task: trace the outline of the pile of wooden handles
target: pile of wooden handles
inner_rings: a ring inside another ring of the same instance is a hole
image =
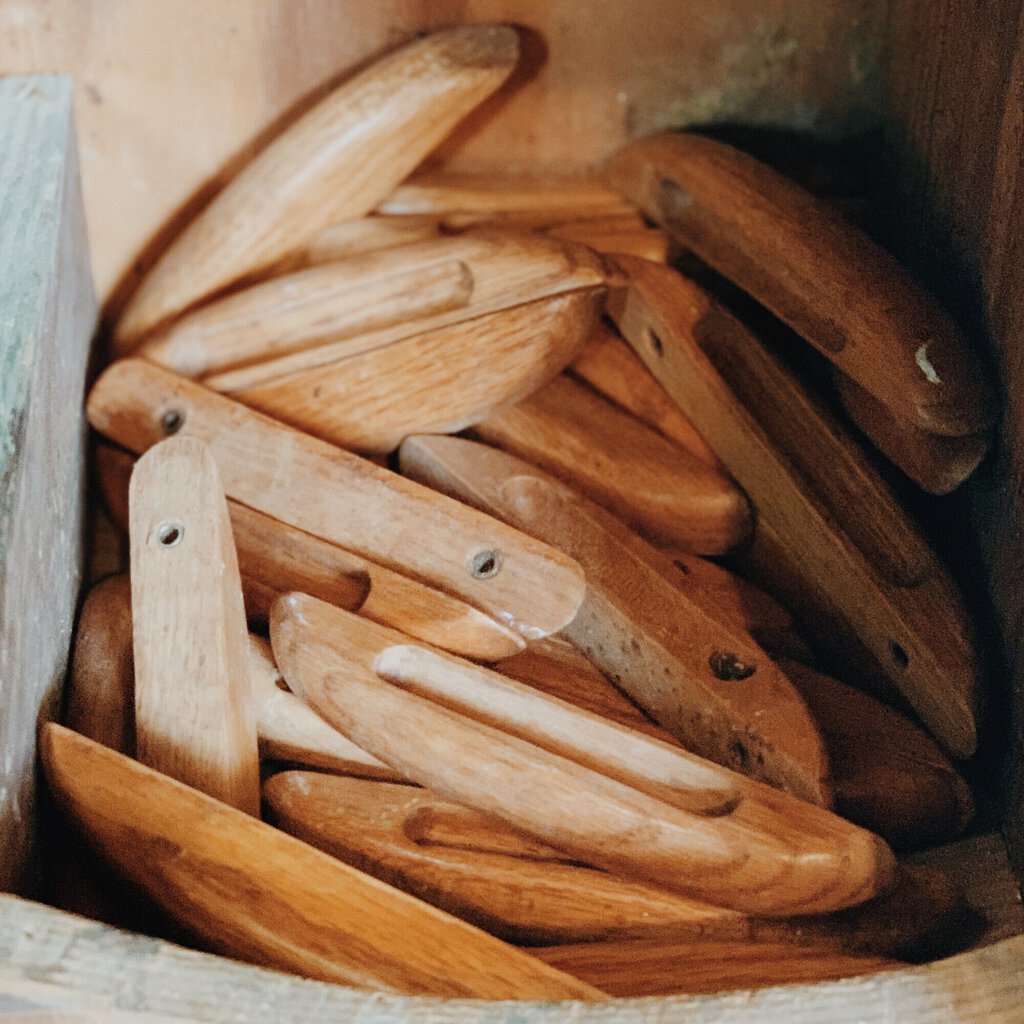
[[[946,755],[969,757],[977,740],[978,672],[969,623],[953,583],[860,444],[791,368],[722,305],[667,264],[669,241],[686,247],[776,313],[835,364],[842,400],[855,422],[910,476],[937,492],[962,479],[984,453],[993,415],[986,383],[951,321],[885,254],[827,208],[741,153],[700,136],[667,135],[632,143],[610,160],[607,179],[549,182],[409,173],[510,75],[518,55],[514,30],[483,25],[438,32],[409,44],[331,92],[254,158],[163,253],[122,313],[113,341],[116,356],[89,395],[98,480],[110,515],[130,536],[130,576],[111,577],[90,591],[79,622],[66,724],[44,726],[41,751],[51,790],[94,850],[206,948],[312,977],[392,991],[490,998],[593,998],[836,977],[923,955],[953,927],[959,901],[941,874],[898,864],[892,853],[954,837],[972,816],[971,794]],[[102,914],[103,881],[77,864],[78,905]],[[924,727],[850,683],[875,689],[917,715]],[[848,682],[818,672],[815,652]],[[702,556],[730,554],[729,570]]]

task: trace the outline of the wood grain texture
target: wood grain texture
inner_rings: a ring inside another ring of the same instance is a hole
[[[498,663],[494,668],[500,673],[605,718],[670,743],[679,743],[672,735],[656,724],[636,705],[610,682],[606,676],[573,644],[560,636],[552,636],[531,644],[522,652]]]
[[[511,941],[534,944],[645,936],[666,939],[775,942],[886,956],[916,955],[950,939],[960,924],[959,897],[941,871],[924,868],[901,868],[895,887],[859,907],[831,915],[789,918],[756,918],[686,898],[658,888],[567,861],[565,855],[514,830],[499,819],[446,801],[427,790],[305,772],[286,772],[265,782],[264,795],[276,824],[324,851]]]
[[[892,586],[875,573],[856,547],[834,524],[827,509],[796,475],[792,464],[735,396],[703,349],[718,332],[743,330],[733,318],[698,287],[670,269],[624,258],[619,261],[632,277],[631,285],[613,297],[609,308],[628,341],[699,428],[759,509],[753,551],[744,555],[806,624],[809,639],[829,652],[848,677],[868,681],[880,675],[905,695],[928,727],[955,756],[968,756],[977,745],[978,667],[969,617],[948,576],[934,573],[911,588]]]
[[[171,411],[182,435],[200,439],[209,444],[229,498],[459,597],[531,640],[557,630],[573,618],[583,597],[582,571],[573,560],[519,532],[358,457],[295,430],[142,360],[123,360],[107,369],[93,388],[86,411],[90,421],[102,434],[139,453],[165,437],[165,416]],[[499,571],[481,575],[474,567],[474,558],[484,565],[499,552]],[[424,533],[431,536],[432,544],[422,544]]]
[[[696,429],[621,337],[603,322],[595,330],[571,366],[570,372],[598,392],[709,465],[719,465],[717,458]]]
[[[701,934],[723,921],[726,929],[742,915],[573,863],[555,851],[544,859],[476,848],[476,832],[504,841],[507,848],[518,834],[496,818],[467,810],[466,836],[449,831],[450,842],[425,841],[414,834],[423,819],[465,809],[418,788],[372,783],[313,773],[286,772],[267,780],[263,792],[274,824],[331,855],[506,940],[528,944],[591,940],[603,937],[638,935],[678,930],[683,934]]]
[[[980,433],[993,424],[995,412],[987,377],[954,321],[893,258],[822,202],[754,158],[719,141],[695,135],[665,133],[631,143],[615,154],[607,169],[608,180],[708,264],[756,298],[901,419],[926,430],[954,436]]]
[[[533,954],[547,963],[596,985],[600,984],[610,994],[622,997],[658,996],[723,992],[734,989],[746,990],[795,983],[810,983],[898,969],[901,963],[883,958],[845,955],[812,947],[796,949],[784,943],[697,941],[665,941],[640,939],[588,943],[535,949]]]
[[[516,457],[465,439],[419,436],[405,440],[399,453],[402,472],[501,517],[575,555],[587,572],[587,593],[578,615],[562,632],[639,705],[689,749],[709,759],[819,803],[829,803],[826,751],[801,697],[740,624],[715,607],[715,601],[697,574],[686,575],[605,511]]]
[[[174,437],[157,444],[140,458],[132,473],[129,496],[136,750],[140,762],[251,815],[259,816],[259,770],[256,716],[250,678],[249,643],[237,560],[226,502],[214,458],[203,443],[193,438]]]
[[[132,1024],[187,1020],[226,1024],[246,1015],[257,1020],[269,1015],[283,1024],[333,1024],[340,1018],[358,1015],[373,1023],[412,1017],[428,1024],[501,1024],[508,1020],[509,1006],[399,997],[295,978],[150,939],[143,939],[4,894],[0,898],[0,977],[8,996],[63,1015],[60,1019],[74,1022]],[[700,997],[669,997],[656,1003],[605,1003],[590,1007],[547,1002],[522,1003],[514,1009],[535,1024],[557,1024],[571,1011],[582,1024],[658,1021],[667,1013],[683,1024],[843,1024],[858,1017],[884,1020],[887,1013],[918,1024],[1017,1024],[1023,982],[1018,968],[1024,936],[924,966],[848,980]]]
[[[504,82],[518,61],[518,43],[515,31],[507,26],[463,26],[430,34],[377,62],[324,97],[258,155],[235,177],[169,247],[133,294],[116,327],[117,348],[123,355],[139,337],[178,311],[240,279],[264,272],[322,228],[338,220],[365,215],[435,148],[465,116]]]
[[[270,633],[276,659],[289,685],[335,727],[416,782],[454,800],[494,815],[579,859],[719,905],[772,916],[824,912],[862,903],[892,881],[894,865],[886,844],[823,809],[734,775],[744,797],[731,812],[713,817],[685,812],[617,780],[618,767],[594,771],[503,731],[382,681],[385,660],[402,657],[408,646],[386,649],[388,633],[305,595],[288,595],[274,605]],[[722,771],[707,763],[702,774]],[[383,636],[371,644],[372,629]],[[574,815],[564,813],[567,803],[574,807]]]
[[[735,322],[710,326],[700,334],[701,348],[741,405],[753,417],[819,499],[830,516],[883,579],[900,586],[911,586],[930,576],[943,576],[947,574],[926,542],[918,526],[854,439],[822,402],[758,337]]]
[[[986,433],[956,437],[948,437],[920,429],[896,418],[887,407],[847,378],[836,374],[836,387],[847,413],[876,447],[908,477],[929,494],[940,495],[949,494],[968,479],[981,463],[991,447],[991,439]]]
[[[474,435],[550,472],[616,514],[648,538],[701,554],[720,554],[741,543],[752,527],[752,514],[745,496],[723,472],[706,464],[567,376],[559,376],[515,405],[497,411],[473,426]]]
[[[185,376],[198,377],[250,364],[465,305],[473,289],[470,269],[456,257],[419,267],[393,258],[396,251],[404,254],[406,247],[369,257],[361,256],[354,268],[349,261],[339,261],[274,278],[202,306],[144,341],[138,354]]]
[[[315,978],[394,992],[489,998],[593,998],[600,994],[478,930],[336,861],[244,814],[55,724],[45,726],[41,749],[47,780],[60,807],[98,850],[158,904],[222,953]]]
[[[447,329],[458,329],[461,324],[533,302],[603,286],[607,270],[601,259],[583,245],[551,238],[535,232],[511,232],[474,231],[446,240],[446,247],[472,270],[472,292],[467,303],[449,311],[323,344],[258,364],[211,375],[205,379],[208,386],[226,393],[236,393],[281,381],[305,371],[333,366],[353,357]]]
[[[399,341],[304,373],[291,374],[263,385],[232,392],[235,398],[260,411],[346,449],[369,453],[387,453],[412,432],[457,432],[527,396],[552,379],[573,358],[599,318],[604,292],[588,289],[530,302]]]
[[[474,659],[488,660],[510,656],[526,646],[522,636],[465,602],[229,499],[228,505],[241,573],[247,615],[258,624],[265,623],[270,606],[279,594],[296,589],[397,628],[440,647]],[[132,454],[102,442],[95,447],[94,465],[100,491],[112,516],[127,533],[127,504],[128,482],[134,461]]]
[[[25,891],[36,883],[38,870],[32,850],[35,839],[35,726],[39,720],[55,716],[83,569],[84,433],[79,411],[89,344],[97,321],[79,187],[76,138],[71,113],[72,83],[56,75],[0,79],[0,752],[0,888]]]
[[[788,659],[780,663],[807,703],[823,735],[829,753],[836,812],[883,836],[898,849],[915,849],[950,840],[964,831],[973,816],[974,806],[970,788],[937,744],[908,718],[865,693]]]
[[[82,610],[78,626],[71,679],[64,724],[88,738],[130,756],[135,756],[135,686],[131,593],[127,574],[106,580],[91,589]],[[246,642],[253,711],[261,756],[372,779],[399,780],[395,772],[330,727],[305,704],[286,689],[266,639],[250,633]]]

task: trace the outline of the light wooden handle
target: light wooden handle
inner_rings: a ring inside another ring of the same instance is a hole
[[[240,568],[247,613],[250,619],[265,623],[271,603],[279,594],[296,589],[398,629],[446,650],[481,661],[499,660],[524,649],[526,641],[517,633],[467,603],[234,501],[227,501]],[[95,452],[96,472],[104,502],[115,522],[127,532],[128,483],[134,461],[131,454],[101,442]]]
[[[505,525],[349,453],[301,433],[141,359],[116,362],[104,372],[90,394],[87,411],[90,423],[109,438],[140,453],[173,431],[203,440],[210,448],[229,497],[289,525],[448,592],[487,613],[528,640],[559,630],[574,617],[584,596],[582,569],[571,559]]]
[[[233,537],[216,464],[202,441],[180,436],[155,445],[135,466],[130,483],[131,598],[134,646],[136,747],[139,761],[253,815],[259,816],[259,769],[256,719],[250,679],[247,629]]]
[[[232,394],[243,403],[348,450],[380,454],[394,450],[406,435],[419,431],[447,433],[463,430],[499,409],[518,401],[548,382],[570,362],[598,320],[603,303],[603,291],[591,287],[531,302],[417,335],[304,372],[295,373]]]
[[[580,611],[563,633],[661,725],[695,753],[824,805],[829,802],[827,755],[803,699],[738,621],[715,609],[715,596],[697,577],[687,577],[605,511],[516,457],[461,438],[419,436],[405,440],[399,453],[403,472],[502,518],[573,555],[587,572],[587,594]]]
[[[561,375],[514,406],[499,410],[472,427],[474,435],[543,468],[612,511],[649,538],[700,554],[722,554],[743,541],[752,527],[752,513],[746,497],[725,473],[704,463],[571,378]]]
[[[468,112],[494,92],[508,78],[518,59],[517,33],[510,27],[479,25],[442,30],[410,43],[335,89],[277,138],[222,190],[164,253],[135,292],[116,327],[115,352],[124,355],[141,336],[176,313],[241,278],[256,276],[304,245],[321,227],[366,214],[418,165]]]
[[[335,727],[408,777],[448,797],[494,815],[586,861],[727,907],[771,915],[829,911],[862,902],[889,883],[894,869],[891,854],[881,840],[815,808],[766,788],[763,800],[744,800],[731,815],[709,818],[687,813],[539,747],[381,681],[374,672],[375,655],[365,642],[366,623],[305,595],[289,595],[275,604],[270,625],[274,653],[289,685]]]
[[[926,430],[956,436],[981,433],[993,424],[995,416],[994,396],[985,372],[971,353],[957,325],[893,258],[829,207],[763,164],[726,144],[699,135],[666,133],[630,142],[613,157],[607,168],[608,180],[708,264],[746,290],[834,362],[837,367],[902,418]]]

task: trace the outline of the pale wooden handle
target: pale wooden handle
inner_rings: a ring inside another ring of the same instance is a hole
[[[268,146],[214,199],[163,254],[132,297],[116,327],[115,350],[124,355],[139,337],[177,312],[242,277],[252,277],[303,246],[325,225],[366,214],[417,166],[468,112],[503,84],[518,60],[517,33],[509,27],[480,25],[443,30],[419,39],[366,69],[328,95]]]
[[[162,442],[140,459],[133,472],[130,487],[131,592],[134,646],[136,745],[139,761],[258,817],[260,803],[257,731],[249,668],[248,637],[238,568],[226,503],[213,457],[200,441],[183,437]]]
[[[573,560],[503,524],[340,449],[299,432],[143,360],[131,359],[112,364],[93,387],[88,404],[88,420],[102,433],[135,452],[143,452],[173,429],[209,445],[228,496],[266,515],[450,593],[495,618],[528,640],[559,630],[574,617],[584,596],[583,572]]]
[[[775,915],[832,910],[862,902],[890,882],[893,871],[892,855],[881,841],[816,808],[808,809],[835,822],[820,833],[808,830],[806,817],[795,827],[771,805],[783,795],[766,789],[764,804],[744,800],[734,814],[712,819],[689,814],[536,746],[382,682],[375,674],[373,652],[366,647],[364,622],[304,595],[289,595],[275,604],[270,625],[274,653],[289,685],[337,728],[411,779],[455,800],[493,814],[584,861],[648,880],[685,894],[739,910]],[[792,801],[792,813],[799,813],[800,801]]]

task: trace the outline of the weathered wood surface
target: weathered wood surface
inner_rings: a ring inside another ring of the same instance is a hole
[[[1024,954],[1024,935],[931,965],[811,986],[776,987],[708,996],[592,1003],[443,1001],[361,992],[339,986],[304,980],[194,952],[157,940],[131,935],[7,895],[0,898],[0,1021],[21,1024],[32,1010],[39,1020],[160,1024],[183,1020],[213,1024],[327,1024],[356,1020],[367,1024],[397,1024],[412,1020],[425,1024],[509,1024],[512,1020],[540,1024],[694,1024],[853,1024],[864,1021],[897,1021],[918,1024],[1019,1024],[1024,977],[1018,966]]]
[[[73,615],[82,573],[81,524],[83,509],[84,422],[80,413],[86,355],[97,317],[79,187],[70,80],[56,75],[0,79],[0,752],[0,889],[23,888],[30,884],[33,834],[35,727],[38,716],[51,717],[65,669]]]
[[[895,158],[885,189],[891,203],[890,244],[937,294],[944,296],[973,329],[978,346],[991,352],[1003,394],[1002,431],[995,456],[981,467],[967,490],[972,532],[979,536],[986,581],[976,583],[979,604],[987,591],[996,610],[996,624],[1003,637],[1006,672],[993,673],[993,681],[1007,688],[993,699],[1003,721],[1011,718],[1002,711],[1013,706],[1013,742],[1009,743],[1001,725],[998,740],[1011,781],[1006,832],[1018,878],[1024,868],[1024,589],[1019,584],[1024,561],[1024,534],[1019,523],[1024,484],[1024,291],[1020,287],[1024,238],[1024,5],[1020,0],[940,0],[924,4],[904,4],[888,0],[888,87],[884,112],[887,138]],[[957,525],[951,546],[959,549],[965,532]],[[962,505],[945,513],[951,523],[965,512]]]

